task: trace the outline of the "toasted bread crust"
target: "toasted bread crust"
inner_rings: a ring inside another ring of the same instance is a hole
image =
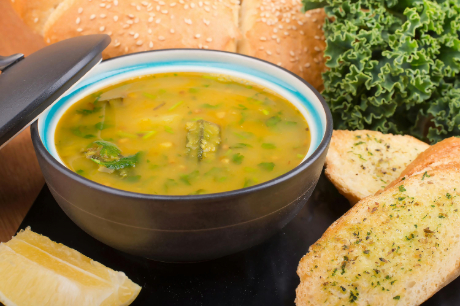
[[[329,180],[334,184],[341,194],[345,196],[349,201],[353,205],[360,200],[370,195],[374,194],[396,178],[418,155],[429,147],[429,145],[411,136],[406,136],[387,134],[383,134],[379,132],[366,130],[356,131],[334,130],[330,146],[326,160],[326,166],[325,173]]]
[[[448,164],[449,166],[460,162],[460,138],[455,137],[451,137],[440,142],[432,146],[420,154],[412,163],[407,166],[397,179],[396,179],[384,189],[388,189],[402,181],[403,177],[408,177],[414,174],[430,170],[441,168]]]

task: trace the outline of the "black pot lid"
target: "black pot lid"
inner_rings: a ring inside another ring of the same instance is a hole
[[[65,40],[46,47],[25,58],[20,54],[4,57],[0,56],[0,105],[0,148],[30,124],[43,112],[96,65],[102,60],[101,52],[110,44],[110,37],[104,34],[82,36]]]

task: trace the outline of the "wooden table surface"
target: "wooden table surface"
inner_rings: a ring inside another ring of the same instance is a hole
[[[41,173],[35,154],[30,137],[30,131],[27,129],[11,141],[0,151],[0,242],[8,241],[15,232],[44,184],[44,180]],[[0,55],[10,55],[16,53],[22,53],[28,55],[45,46],[43,39],[38,35],[32,33],[26,25],[21,21],[12,8],[8,0],[0,0]]]

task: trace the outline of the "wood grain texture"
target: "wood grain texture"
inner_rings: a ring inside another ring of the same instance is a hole
[[[15,232],[38,194],[44,183],[44,181],[35,154],[30,137],[30,131],[27,129],[19,135],[4,147],[0,152],[0,242],[8,241]],[[8,55],[16,53],[22,53],[28,55],[45,46],[43,39],[39,36],[32,33],[26,25],[21,21],[12,8],[8,0],[0,0],[0,55]]]

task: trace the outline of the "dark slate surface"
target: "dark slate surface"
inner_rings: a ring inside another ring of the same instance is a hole
[[[299,283],[296,271],[299,260],[307,251],[309,246],[317,240],[330,224],[343,214],[351,206],[322,175],[318,186],[309,201],[294,220],[281,231],[265,243],[242,252],[216,260],[198,263],[180,264],[157,262],[127,254],[113,249],[96,240],[77,227],[61,210],[45,186],[19,228],[31,226],[33,230],[49,237],[53,240],[64,244],[115,270],[123,271],[135,282],[143,287],[139,296],[132,305],[205,306],[228,306],[253,305],[294,306],[295,290]],[[460,305],[460,277],[438,293],[422,306],[449,306]]]

